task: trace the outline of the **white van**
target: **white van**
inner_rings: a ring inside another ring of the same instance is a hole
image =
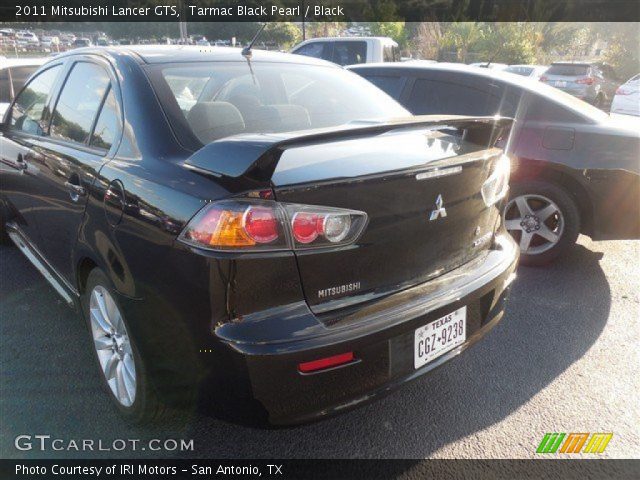
[[[291,53],[324,59],[340,65],[348,65],[366,63],[393,62],[401,60],[397,43],[389,37],[328,37],[326,38],[315,38],[301,42],[292,49]]]

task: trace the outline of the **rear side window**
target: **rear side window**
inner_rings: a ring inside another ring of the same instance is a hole
[[[365,78],[392,97],[398,99],[400,96],[404,83],[404,78],[402,77],[379,75],[367,75],[363,77]]]
[[[580,76],[587,75],[590,67],[587,65],[553,65],[545,72],[549,75],[575,76]]]
[[[10,103],[12,99],[11,96],[11,86],[9,78],[9,68],[0,69],[0,103]]]
[[[501,96],[493,95],[485,91],[460,84],[422,79],[418,79],[414,84],[413,89],[407,103],[407,107],[416,115],[433,114],[450,114],[483,116],[501,113]],[[506,111],[502,115],[509,116]]]
[[[35,77],[31,81],[21,92],[16,99],[12,107],[10,124],[12,128],[23,132],[38,135],[44,134],[43,123],[45,115],[45,107],[50,96],[61,66],[57,65],[50,68],[40,73]]]
[[[334,41],[334,47],[332,61],[340,65],[348,65],[364,63],[366,62],[367,45],[365,41]]]
[[[120,130],[120,118],[117,101],[113,89],[110,89],[105,100],[92,135],[90,145],[99,148],[106,150],[110,149],[116,139],[116,137]]]
[[[75,64],[62,90],[53,113],[50,131],[52,137],[79,143],[87,143],[95,119],[105,94],[110,83],[110,79],[106,71],[101,67],[91,63],[82,62]]]
[[[392,45],[385,45],[383,48],[383,61],[386,62],[395,62],[400,60],[399,58],[398,51],[396,47]]]

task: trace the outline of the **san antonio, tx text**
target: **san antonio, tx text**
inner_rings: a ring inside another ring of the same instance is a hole
[[[60,465],[55,463],[49,467],[42,465],[31,465],[15,464],[15,476],[21,476],[60,475],[67,476],[79,475],[101,477],[99,476],[146,475],[174,476],[180,473],[192,475],[253,476],[262,476],[264,471],[265,476],[283,475],[282,464],[267,464],[263,466],[247,465],[238,466],[228,465],[204,466],[193,464],[188,468],[162,465],[129,464],[125,463],[102,466],[104,465]]]

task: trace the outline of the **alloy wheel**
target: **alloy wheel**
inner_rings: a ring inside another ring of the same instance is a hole
[[[135,400],[137,380],[135,364],[129,335],[118,307],[108,290],[99,285],[93,288],[90,297],[90,321],[94,345],[102,371],[113,394],[119,403],[126,407],[130,407]]]
[[[518,196],[510,200],[504,211],[504,217],[505,227],[518,243],[523,254],[533,255],[540,254],[556,246],[563,234],[565,222],[562,212],[555,202],[546,197],[541,195],[528,194]]]

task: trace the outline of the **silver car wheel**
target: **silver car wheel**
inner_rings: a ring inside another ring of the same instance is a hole
[[[556,246],[563,234],[565,222],[564,217],[559,207],[550,199],[541,195],[528,194],[517,196],[509,201],[504,211],[504,222],[507,230],[519,244],[521,253],[532,255],[540,254]]]
[[[135,400],[136,392],[136,369],[130,339],[121,314],[113,298],[107,289],[99,285],[91,290],[90,301],[90,321],[94,345],[102,371],[113,394],[120,404],[129,408]]]

